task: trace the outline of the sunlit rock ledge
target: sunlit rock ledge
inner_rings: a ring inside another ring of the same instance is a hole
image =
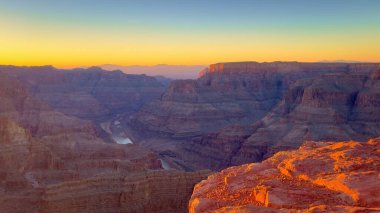
[[[279,152],[272,157],[262,162],[228,168],[210,176],[205,180],[196,185],[188,207],[191,213],[202,212],[294,212],[335,212],[380,211],[380,137],[363,143],[353,141],[339,142],[307,142],[297,150]]]

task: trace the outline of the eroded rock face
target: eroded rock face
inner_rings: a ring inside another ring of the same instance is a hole
[[[142,141],[154,147],[158,143],[156,138],[161,137],[173,143],[166,150],[160,146],[158,151],[165,155],[169,153],[178,164],[187,165],[186,169],[193,170],[206,168],[216,170],[231,166],[265,159],[278,151],[297,148],[306,140],[353,140],[363,141],[380,135],[379,74],[380,64],[358,64],[278,62],[268,63],[238,62],[236,63],[221,63],[212,65],[201,73],[201,78],[194,80],[173,81],[161,99],[145,106],[129,120],[128,129]]]
[[[380,107],[377,97],[380,93],[378,85],[379,79],[374,76],[379,72],[380,66],[368,73],[365,73],[355,70],[345,73],[329,74],[322,75],[317,78],[298,81],[291,86],[277,106],[260,121],[253,124],[254,132],[244,143],[241,150],[246,151],[258,146],[267,146],[267,157],[280,150],[296,148],[300,146],[305,140],[335,140],[335,141],[352,139],[360,141],[365,141],[369,139],[380,135]]]
[[[157,155],[138,145],[123,145],[106,143],[100,138],[91,132],[84,129],[80,130],[81,126],[75,126],[77,123],[70,129],[68,125],[64,130],[61,127],[56,133],[53,122],[48,130],[44,130],[42,135],[32,136],[29,130],[21,126],[10,118],[0,117],[0,212],[55,212],[54,209],[47,210],[41,204],[47,189],[55,185],[64,185],[69,182],[81,181],[85,182],[90,178],[103,178],[117,176],[126,177],[131,173],[145,172],[148,170],[154,170],[161,169],[161,165]],[[90,184],[86,202],[86,193],[83,188],[78,189],[78,194],[82,194],[82,202],[81,206],[86,204],[92,195],[98,188]],[[75,205],[66,207],[72,208],[74,213],[80,210],[86,211],[86,208],[80,208],[75,211]],[[63,115],[57,119],[62,119]],[[69,184],[67,190],[69,190]]]
[[[95,137],[90,140],[82,137],[79,141],[68,138],[59,140],[54,136],[54,142],[31,137],[26,130],[7,119],[0,119],[0,212],[20,213],[25,212],[121,212],[187,212],[188,201],[195,183],[205,178],[210,172],[204,171],[189,173],[172,170],[162,170],[161,165],[157,155],[137,145],[123,145],[106,143]]]
[[[291,211],[312,212],[323,212],[327,211],[334,212],[380,211],[380,137],[363,143],[353,141],[339,142],[307,142],[297,150],[279,152],[272,157],[260,163],[248,164],[229,168],[210,176],[205,180],[196,185],[189,204],[190,212],[242,212],[246,211],[273,212],[287,212]]]
[[[205,178],[209,172],[203,171],[190,173],[175,171],[150,171],[146,172],[134,173],[122,176],[118,175],[111,175],[86,179],[77,181],[70,181],[59,184],[51,185],[46,188],[42,197],[41,212],[59,212],[66,213],[70,212],[74,213],[79,212],[123,212],[127,213],[134,212],[171,212],[175,213],[180,212],[188,212],[187,206],[195,183]]]
[[[30,70],[23,76],[18,71],[12,72],[0,72],[0,212],[18,213],[31,212],[142,212],[148,211],[163,212],[181,212],[186,211],[188,201],[194,184],[205,177],[209,172],[184,173],[172,170],[164,171],[158,155],[137,144],[122,145],[106,141],[95,121],[83,119],[82,114],[74,116],[80,106],[73,104],[70,112],[65,112],[65,108],[55,108],[54,104],[40,97],[42,88],[48,84],[50,88],[47,96],[52,97],[56,91],[61,101],[69,100],[64,97],[59,96],[65,93],[65,89],[72,93],[73,88],[66,88],[61,78],[65,78],[65,74],[47,67],[37,72]],[[90,107],[91,102],[82,99],[77,103],[84,104],[83,108]],[[91,119],[100,116],[95,111],[92,115]],[[109,105],[113,105],[111,96],[110,100]],[[91,77],[82,78],[90,81]],[[34,85],[39,89],[33,90]],[[91,74],[91,71],[83,75]]]
[[[136,126],[136,128],[140,127],[150,131],[169,134],[173,137],[178,138],[190,137],[212,132],[231,124],[247,124],[262,118],[276,103],[281,98],[282,88],[282,74],[276,71],[269,71],[255,72],[248,70],[241,72],[237,71],[233,73],[226,71],[207,73],[197,80],[184,80],[172,82],[160,100],[147,105],[138,113],[134,117],[131,122]]]

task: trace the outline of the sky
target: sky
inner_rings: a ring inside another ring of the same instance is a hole
[[[104,64],[137,65],[171,64],[180,65],[205,65],[213,63],[231,61],[308,61],[335,60],[380,61],[380,0],[320,0],[316,1],[294,0],[0,0],[0,64],[27,65],[53,65],[59,67],[87,66]]]

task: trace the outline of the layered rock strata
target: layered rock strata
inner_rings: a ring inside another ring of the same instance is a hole
[[[158,98],[164,91],[166,87],[154,78],[144,75],[131,75],[125,74],[120,71],[106,71],[96,67],[85,69],[61,70],[49,66],[39,67],[26,67],[0,66],[0,73],[6,74],[9,78],[16,79],[23,84],[30,95],[43,102],[57,111],[69,115],[93,120],[104,119],[119,113],[129,114],[138,110],[142,105]]]
[[[272,157],[260,163],[248,164],[229,168],[210,176],[205,180],[196,185],[189,206],[190,212],[302,212],[375,212],[380,211],[380,137],[363,143],[353,141],[337,142],[307,142],[297,150],[279,152]]]
[[[187,206],[195,183],[205,178],[209,172],[205,171],[190,173],[175,171],[150,171],[146,172],[130,174],[124,176],[118,176],[116,175],[92,178],[76,181],[70,181],[59,184],[51,185],[46,188],[42,196],[41,212],[60,212],[65,213],[74,212],[118,212],[122,213],[143,212],[171,212],[175,213],[180,212],[188,212]]]
[[[79,79],[92,81],[93,72],[83,73],[68,73],[77,77],[65,82],[66,75],[65,71],[55,71],[48,67],[36,71],[31,68],[18,68],[9,72],[0,70],[0,212],[18,213],[29,212],[147,212],[187,212],[187,202],[190,196],[194,184],[205,177],[208,172],[186,173],[172,170],[164,171],[158,155],[137,144],[121,145],[104,140],[102,131],[93,120],[84,120],[87,115],[75,113],[93,106],[84,99],[78,100],[83,109],[78,105],[73,104],[70,109],[60,105],[56,106],[41,96],[42,90],[48,91],[45,97],[52,97],[57,93],[60,101],[72,101],[62,94],[72,94],[72,90],[82,90],[86,82],[79,83],[73,88],[67,85]],[[87,111],[92,119],[105,115],[102,111]],[[109,79],[104,84],[118,84]],[[112,96],[106,104],[113,105]],[[108,75],[103,73],[94,73],[98,75]],[[77,76],[84,74],[83,79]],[[112,92],[112,88],[108,92],[109,96]]]
[[[223,63],[211,65],[209,69],[198,80],[187,80],[173,81],[160,100],[145,106],[134,118],[135,125],[141,125],[148,130],[169,134],[174,137],[183,137],[197,135],[214,131],[230,124],[249,124],[262,118],[276,105],[280,102],[290,86],[301,79],[317,79],[323,75],[342,75],[352,79],[347,80],[359,81],[377,68],[378,64],[332,64],[310,63],[286,62],[260,63],[250,62],[240,62],[235,63]]]
[[[260,63],[250,62],[212,64],[209,69],[202,72],[202,76],[198,80],[173,81],[160,100],[148,104],[126,121],[126,128],[141,141],[155,149],[159,137],[171,142],[166,151],[161,145],[157,150],[164,155],[169,152],[178,165],[187,165],[186,169],[194,170],[205,168],[216,170],[233,165],[262,160],[281,150],[297,148],[306,140],[347,140],[351,139],[363,141],[380,135],[379,81],[380,64],[371,63],[355,64],[331,63],[309,63],[287,62]]]

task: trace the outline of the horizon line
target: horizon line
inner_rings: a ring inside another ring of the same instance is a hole
[[[108,63],[101,64],[95,65],[73,65],[63,66],[51,64],[26,65],[6,64],[0,64],[0,66],[4,66],[27,67],[53,67],[59,69],[64,69],[87,68],[96,67],[109,66],[132,67],[145,67],[168,66],[179,66],[190,67],[201,66],[208,67],[208,66],[213,64],[230,63],[250,63],[248,62],[255,63],[345,63],[349,64],[362,63],[380,63],[380,61],[376,61],[344,60],[329,60],[307,61],[303,61],[287,60],[281,61],[283,60],[267,61],[253,61],[255,60],[249,61],[245,60],[243,61],[228,61],[212,63],[205,65],[207,64],[196,64],[192,65],[178,64],[169,64],[163,63],[152,65],[141,65],[136,64],[130,65],[124,65]]]

